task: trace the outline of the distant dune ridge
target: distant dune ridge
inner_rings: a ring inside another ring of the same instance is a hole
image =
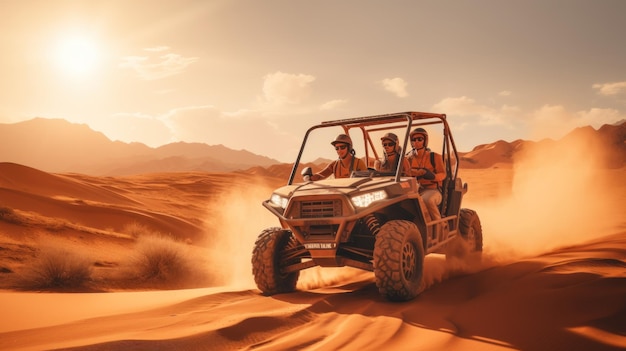
[[[461,160],[460,168],[488,168],[498,164],[512,164],[518,158],[529,152],[540,152],[545,148],[552,149],[561,145],[566,145],[570,143],[584,144],[588,152],[587,157],[595,159],[599,166],[605,168],[620,168],[626,164],[626,120],[614,125],[604,125],[597,130],[589,126],[575,129],[559,140],[545,139],[537,142],[533,141],[516,140],[510,143],[501,140],[488,144],[476,146],[471,152],[460,152],[459,156]]]
[[[233,150],[221,145],[179,142],[165,145],[157,148],[152,148],[140,143],[127,143],[110,140],[101,133],[94,131],[84,124],[74,124],[61,119],[36,118],[31,120],[12,124],[0,124],[0,139],[2,143],[0,150],[0,161],[17,163],[33,167],[48,172],[75,172],[84,174],[117,176],[158,172],[194,171],[225,172],[255,168],[257,172],[284,176],[284,170],[273,169],[277,174],[260,169],[280,164],[279,161],[244,150]],[[556,144],[583,137],[593,150],[604,149],[600,167],[618,168],[626,164],[626,120],[614,125],[605,125],[596,130],[591,127],[577,128],[558,141],[547,139],[536,142],[532,141],[518,140],[511,142],[500,140],[493,143],[477,146],[469,152],[459,152],[461,168],[486,168],[511,165],[519,155],[526,151]],[[323,160],[317,160],[312,163],[318,165]]]

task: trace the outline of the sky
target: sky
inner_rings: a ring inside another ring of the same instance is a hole
[[[626,0],[478,0],[474,1],[276,0],[130,0],[38,1],[0,0],[0,49],[0,123],[14,123],[38,117],[57,118],[88,125],[113,140],[142,143],[154,147],[177,141],[198,142],[246,150],[284,162],[293,162],[307,128],[322,121],[405,111],[446,113],[459,151],[470,151],[475,146],[498,141],[557,139],[577,127],[590,125],[595,128],[626,119],[626,20]]]

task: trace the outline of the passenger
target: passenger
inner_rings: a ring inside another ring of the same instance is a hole
[[[374,166],[377,171],[384,172],[390,172],[395,173],[397,169],[398,163],[402,159],[401,172],[402,175],[409,175],[410,171],[410,166],[408,160],[403,156],[402,149],[398,143],[398,138],[396,134],[392,133],[387,133],[381,138],[384,154],[382,160],[376,160]]]
[[[356,157],[351,138],[345,134],[340,134],[330,143],[334,146],[338,156],[338,159],[330,163],[318,173],[304,176],[305,181],[311,180],[314,181],[324,179],[334,174],[335,178],[346,178],[350,177],[353,171],[363,171],[367,170],[367,167],[362,159]]]
[[[422,128],[416,128],[410,134],[411,141],[413,149],[409,153],[407,157],[411,168],[411,175],[416,177],[420,185],[419,191],[426,205],[432,220],[437,220],[442,218],[438,207],[442,200],[442,194],[440,189],[443,181],[446,177],[446,171],[443,161],[442,156],[428,149],[428,134],[426,130]]]

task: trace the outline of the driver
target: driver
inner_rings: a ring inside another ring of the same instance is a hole
[[[340,134],[330,143],[334,146],[338,156],[338,159],[333,161],[318,173],[304,176],[304,180],[307,181],[311,180],[314,181],[324,179],[328,177],[332,174],[337,178],[349,178],[353,171],[363,171],[367,170],[365,163],[362,159],[355,157],[355,152],[352,146],[352,140],[347,134]]]

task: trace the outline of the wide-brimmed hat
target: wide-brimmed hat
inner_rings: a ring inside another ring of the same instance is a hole
[[[351,147],[352,145],[352,141],[350,137],[348,135],[344,134],[339,134],[335,139],[335,140],[330,143],[334,146],[338,143],[342,143],[347,144]]]

